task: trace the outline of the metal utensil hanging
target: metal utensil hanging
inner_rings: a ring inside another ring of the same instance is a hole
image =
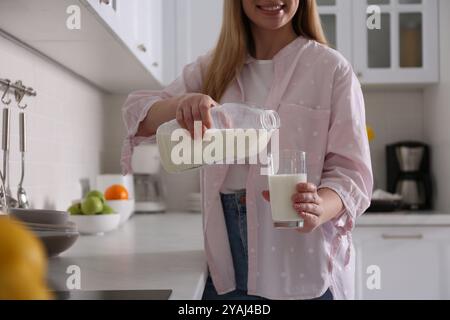
[[[36,96],[37,94],[32,88],[24,86],[21,81],[16,81],[13,85],[9,79],[0,79],[0,88],[5,87],[4,92],[0,101],[6,106],[3,110],[2,131],[2,139],[3,161],[2,172],[0,172],[0,192],[1,208],[6,214],[9,208],[14,208],[19,206],[22,208],[29,208],[28,198],[23,187],[23,183],[25,175],[26,128],[25,115],[24,111],[27,105],[22,103],[24,96]],[[9,97],[10,90],[14,92],[14,96],[18,107],[21,110],[19,114],[19,130],[21,161],[21,178],[18,186],[18,190],[17,194],[19,201],[12,197],[9,186],[9,158],[10,136],[10,123],[11,111],[8,107],[12,101]]]
[[[17,191],[17,195],[18,205],[19,208],[28,209],[29,207],[29,203],[28,199],[27,194],[23,186],[24,179],[25,175],[25,162],[26,140],[26,129],[25,114],[22,110],[19,114],[19,132],[20,142],[21,164],[21,176]]]

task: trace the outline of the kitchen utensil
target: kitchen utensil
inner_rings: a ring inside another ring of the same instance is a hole
[[[131,217],[135,210],[135,201],[133,200],[107,200],[105,203],[109,206],[117,213],[120,215],[120,223],[118,224],[123,225]]]
[[[18,186],[17,195],[18,204],[19,208],[23,208],[25,209],[29,208],[29,204],[27,195],[25,189],[23,188],[23,184],[25,172],[25,161],[26,139],[26,131],[25,114],[23,111],[19,113],[19,135],[20,141],[21,163],[21,176],[20,181]]]
[[[387,190],[392,193],[397,193],[403,198],[404,209],[411,210],[428,210],[432,209],[432,188],[430,164],[430,148],[425,144],[418,142],[403,142],[387,146],[386,154],[387,156]]]
[[[118,228],[121,220],[121,215],[117,213],[116,214],[98,215],[89,216],[79,215],[71,215],[69,219],[77,225],[78,231],[79,233],[84,234],[101,235],[107,232],[109,232]]]
[[[48,210],[27,209],[15,208],[10,208],[10,215],[15,218],[24,222],[29,223],[34,223],[56,225],[63,225],[67,223],[69,217],[69,213],[60,211]]]
[[[2,142],[3,160],[3,166],[2,177],[6,195],[7,207],[10,208],[15,208],[18,206],[18,202],[11,195],[9,183],[9,159],[10,137],[10,112],[9,108],[4,108],[3,111]]]

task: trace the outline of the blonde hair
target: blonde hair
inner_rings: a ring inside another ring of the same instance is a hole
[[[224,0],[224,7],[222,29],[210,63],[206,71],[204,79],[203,93],[211,96],[214,100],[219,101],[230,84],[243,67],[248,53],[253,53],[254,48],[253,39],[250,27],[250,22],[243,9],[242,4],[242,0]],[[323,44],[328,44],[324,34],[317,9],[316,0],[300,0],[299,7],[292,20],[293,27],[296,34]]]

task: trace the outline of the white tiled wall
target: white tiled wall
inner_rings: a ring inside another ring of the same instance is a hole
[[[106,99],[105,104],[107,109],[104,116],[106,125],[104,126],[105,146],[105,150],[103,154],[103,173],[112,174],[121,172],[120,163],[120,157],[123,139],[126,137],[126,132],[122,118],[122,107],[127,97],[122,95],[109,95]]]
[[[38,208],[66,209],[71,200],[81,196],[79,180],[88,178],[92,181],[101,170],[101,157],[103,146],[103,133],[104,121],[103,117],[104,99],[103,92],[64,69],[0,36],[0,78],[23,81],[25,85],[34,87],[38,94],[37,98],[29,98],[25,101],[29,106],[26,110],[28,125],[28,152],[26,156],[26,174],[24,186],[30,197],[32,206]],[[13,101],[10,107],[12,111],[11,138],[11,188],[15,195],[20,172],[18,138],[18,109]]]
[[[422,90],[390,90],[385,89],[377,91],[371,90],[372,91],[365,90],[364,94],[366,105],[366,112],[367,124],[371,126],[375,131],[376,136],[375,140],[371,142],[371,150],[372,160],[375,182],[375,188],[386,189],[386,168],[385,149],[386,145],[402,141],[424,141],[424,98]]]

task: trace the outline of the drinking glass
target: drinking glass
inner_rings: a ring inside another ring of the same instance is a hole
[[[274,227],[281,229],[303,228],[304,221],[298,214],[293,207],[292,197],[296,192],[296,187],[298,183],[307,183],[306,158],[306,153],[298,150],[282,150],[277,153],[271,153],[269,156],[269,174],[268,178],[269,186],[272,217],[274,223]]]

